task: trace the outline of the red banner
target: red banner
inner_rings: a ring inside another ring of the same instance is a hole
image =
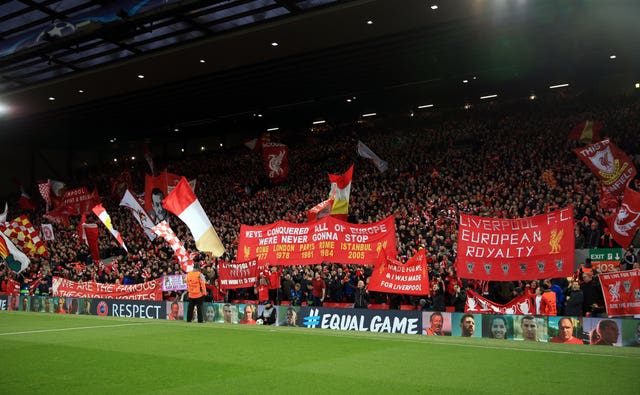
[[[491,301],[483,297],[479,294],[472,290],[468,290],[465,305],[465,312],[473,313],[494,314],[527,315],[535,314],[535,309],[531,298],[525,295],[520,296],[503,305]]]
[[[371,276],[367,288],[370,291],[386,292],[391,293],[413,295],[426,295],[430,294],[430,288],[428,274],[428,269],[426,259],[426,250],[422,249],[405,263],[403,263],[383,254],[382,255]]]
[[[220,288],[225,289],[230,289],[252,287],[254,286],[258,279],[258,265],[256,259],[250,261],[237,263],[221,262],[218,267],[219,281]]]
[[[632,242],[635,234],[640,227],[640,194],[626,186],[620,205],[614,213],[606,218],[614,240],[624,248],[628,248]]]
[[[62,216],[87,214],[91,213],[91,208],[100,203],[100,198],[96,190],[90,193],[86,187],[82,187],[65,191],[60,199],[53,198],[55,209],[48,214]]]
[[[601,273],[599,276],[603,294],[605,299],[605,304],[608,316],[631,316],[640,314],[640,270],[636,269],[634,270],[606,273]]]
[[[457,256],[455,266],[459,276],[463,278],[498,281],[509,281],[572,276],[574,264],[574,239],[573,234],[574,220],[571,206],[545,214],[524,218],[513,219],[491,218],[460,214]]]
[[[263,157],[265,164],[267,174],[272,183],[278,183],[286,179],[289,170],[288,161],[288,148],[286,145],[277,143],[263,143]]]
[[[53,296],[58,297],[87,298],[122,299],[135,300],[162,300],[162,279],[158,279],[144,283],[127,285],[90,282],[75,282],[59,277],[53,277]]]
[[[584,162],[601,181],[604,188],[615,195],[620,195],[630,180],[634,178],[636,174],[636,170],[631,160],[626,153],[625,153],[607,139],[606,139],[583,148],[578,148],[574,149],[579,158]]]
[[[262,226],[241,225],[238,249],[238,257],[243,260],[257,259],[258,263],[262,265],[266,263],[273,265],[306,265],[317,264],[327,261],[348,264],[368,264],[373,265],[377,263],[379,254],[383,249],[389,252],[392,256],[396,255],[396,237],[394,217],[390,216],[383,220],[372,224],[352,224],[329,216],[312,223],[299,224],[282,221]]]

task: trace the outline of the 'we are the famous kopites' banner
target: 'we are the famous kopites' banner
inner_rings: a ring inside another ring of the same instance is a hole
[[[571,206],[548,213],[530,217],[514,219],[491,218],[460,214],[458,237],[457,259],[455,265],[458,275],[463,278],[499,281],[509,281],[571,276],[574,265],[574,239],[573,232],[574,220]]]
[[[397,255],[396,248],[395,221],[392,215],[383,220],[369,224],[353,224],[331,217],[325,217],[313,223],[298,224],[282,221],[262,226],[241,225],[238,252],[238,260],[246,261],[257,258],[258,264],[284,265],[317,264],[325,261],[338,262],[348,264],[376,264],[378,256],[384,248],[392,256]]]
[[[88,282],[75,282],[59,277],[54,277],[52,284],[53,296],[58,297],[87,298],[122,299],[137,300],[162,300],[162,279],[158,279],[142,283],[129,285]]]

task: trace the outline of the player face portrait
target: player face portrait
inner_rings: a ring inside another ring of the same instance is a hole
[[[443,320],[443,319],[442,315],[438,314],[432,314],[430,318],[430,327],[435,333],[442,334]]]
[[[151,196],[152,202],[152,207],[155,217],[156,222],[162,221],[166,219],[166,211],[162,205],[162,201],[164,198],[164,193],[159,189],[154,189]]]
[[[507,327],[506,320],[502,317],[494,317],[491,323],[491,328],[490,326],[491,333],[491,337],[497,339],[506,339]]]
[[[571,319],[567,318],[563,318],[559,321],[558,326],[558,336],[564,341],[566,341],[572,338],[574,329],[573,323]]]
[[[229,304],[225,304],[223,307],[223,318],[225,323],[232,323],[233,321],[233,310],[231,305]]]
[[[206,318],[207,322],[214,322],[215,318],[215,310],[213,305],[208,305],[206,309]]]
[[[475,331],[475,320],[473,316],[465,315],[460,323],[461,332],[461,336],[466,337],[472,337]]]
[[[296,324],[297,315],[296,311],[292,308],[289,308],[286,313],[286,325],[289,326],[295,326]]]
[[[533,341],[537,341],[537,324],[534,318],[528,318],[526,317],[521,320],[521,328],[523,332],[523,336],[524,340]]]

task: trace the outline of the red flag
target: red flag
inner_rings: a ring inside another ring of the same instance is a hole
[[[577,125],[576,126],[569,135],[568,138],[570,140],[580,141],[587,144],[591,144],[601,140],[600,135],[603,128],[602,122],[598,121],[586,120]]]
[[[636,170],[631,160],[625,152],[609,141],[609,138],[582,148],[574,149],[579,158],[585,163],[602,182],[603,187],[615,195],[619,195],[623,192],[625,187],[636,175]]]
[[[307,211],[307,216],[308,222],[313,222],[317,220],[325,217],[329,215],[334,202],[332,199],[327,199]]]
[[[601,273],[599,277],[605,302],[606,310],[608,316],[631,316],[640,314],[640,303],[637,302],[640,298],[640,270],[636,269],[634,270],[605,273]]]
[[[426,259],[426,250],[422,249],[405,263],[396,260],[391,257],[387,256],[385,250],[380,254],[378,263],[375,267],[367,287],[369,291],[373,291],[413,295],[426,295],[430,293],[430,288],[428,274],[428,267]]]
[[[614,240],[624,248],[628,248],[632,242],[635,235],[640,226],[640,194],[626,186],[621,203],[617,210],[611,215],[605,218]]]
[[[167,212],[162,206],[162,201],[169,193],[169,187],[174,188],[180,180],[180,176],[163,170],[159,175],[154,177],[147,174],[145,182],[145,196],[144,209],[151,214],[151,216],[155,224],[157,224],[166,219]]]
[[[19,207],[26,210],[33,210],[37,209],[35,204],[28,194],[27,194],[23,191],[21,191],[21,195],[19,199]]]
[[[544,278],[567,277],[572,275],[574,266],[574,239],[573,235],[574,223],[572,208],[570,207],[531,217],[512,219],[477,217],[461,213],[458,230],[458,246],[455,266],[458,274],[462,278],[496,281],[508,281]]]
[[[276,184],[285,180],[288,174],[289,169],[288,162],[288,148],[286,145],[278,143],[263,143],[263,157],[265,164],[267,174],[272,183]]]
[[[41,195],[45,201],[46,205],[46,211],[49,211],[49,209],[51,205],[51,200],[50,193],[51,189],[49,180],[45,181],[47,182],[41,182],[38,184],[38,188]]]
[[[599,188],[600,190],[599,194],[598,207],[602,209],[607,210],[615,209],[619,207],[619,202],[618,197],[615,196],[601,184],[600,184]]]

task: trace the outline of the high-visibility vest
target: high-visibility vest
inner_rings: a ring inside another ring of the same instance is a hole
[[[187,274],[186,280],[188,293],[190,298],[198,298],[203,296],[206,294],[206,290],[205,286],[204,281],[201,277],[201,272],[194,270]]]

